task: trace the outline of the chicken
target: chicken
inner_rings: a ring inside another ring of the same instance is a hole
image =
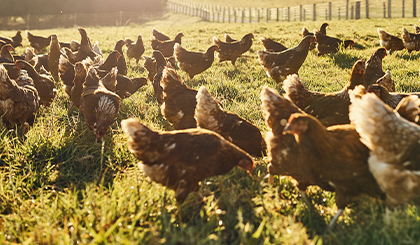
[[[321,56],[325,54],[331,53],[335,53],[339,50],[340,46],[344,46],[342,47],[345,48],[355,45],[353,40],[345,40],[343,41],[337,38],[331,37],[321,33],[320,31],[315,31],[315,36],[317,41],[317,45],[316,46],[318,50],[318,56]]]
[[[36,36],[32,34],[28,31],[26,31],[27,38],[30,44],[30,46],[34,48],[36,53],[40,53],[38,52],[44,49],[50,45],[51,35],[47,37],[37,36]]]
[[[70,97],[71,97],[71,91],[73,84],[73,80],[75,75],[74,66],[65,56],[61,55],[59,61],[59,73],[61,80],[63,83],[65,93]]]
[[[309,206],[312,206],[306,198],[305,190],[311,185],[319,185],[323,190],[334,191],[334,189],[327,181],[322,179],[321,176],[311,171],[311,169],[306,166],[293,135],[287,134],[283,134],[283,130],[291,114],[299,112],[304,113],[299,108],[286,98],[282,97],[273,89],[272,89],[266,87],[262,89],[261,96],[261,107],[266,124],[269,130],[270,131],[266,133],[265,140],[267,144],[268,159],[268,168],[270,183],[274,175],[287,175],[293,177],[298,183],[299,191]]]
[[[404,46],[408,51],[410,54],[412,51],[416,51],[420,50],[420,34],[413,34],[408,32],[406,28],[403,27],[403,29],[402,38],[404,42],[403,44]]]
[[[395,92],[395,84],[393,80],[391,78],[391,74],[389,70],[387,70],[384,76],[383,76],[376,81],[376,85],[377,84],[384,86],[389,92]]]
[[[174,55],[179,65],[180,69],[186,72],[190,79],[193,79],[194,76],[201,73],[210,68],[214,60],[214,52],[219,50],[217,45],[210,46],[205,53],[189,51],[183,48],[180,44],[176,43],[174,50]]]
[[[143,54],[145,50],[141,35],[139,35],[136,42],[133,42],[133,41],[129,39],[125,39],[125,41],[127,48],[127,53],[126,53],[129,60],[133,58],[136,60],[136,64],[138,64],[138,62]]]
[[[1,47],[0,54],[0,63],[15,63],[14,58],[11,54],[10,51],[14,50],[13,46],[10,44],[6,44]]]
[[[0,35],[0,41],[4,41],[6,45],[7,44],[11,44],[14,48],[21,46],[22,46],[22,41],[23,41],[22,37],[21,32],[19,29],[15,35],[16,36],[10,37],[12,38],[6,37],[1,37]]]
[[[38,73],[28,62],[21,60],[17,60],[15,63],[15,67],[18,69],[22,69],[27,71],[28,75],[33,79],[34,85],[38,92],[38,94],[40,98],[40,104],[49,107],[51,103],[57,94],[57,90],[54,85],[54,83],[51,77],[44,75]]]
[[[87,75],[83,87],[83,92],[80,99],[80,105],[79,110],[82,114],[89,129],[93,131],[98,141],[101,141],[118,113],[120,101],[120,97],[116,94],[108,90],[101,84],[95,68],[91,67],[87,70]]]
[[[396,112],[386,105],[375,96],[369,93],[359,98],[353,99],[350,111],[350,118],[360,136],[361,140],[371,151],[368,161],[370,169],[377,182],[386,195],[386,203],[388,207],[393,207],[410,201],[420,196],[420,177],[419,173],[420,167],[419,145],[420,133],[420,126],[403,118]],[[420,112],[419,106],[420,102],[418,96],[411,96],[404,99],[409,101],[403,102],[407,110],[411,111],[416,118]]]
[[[305,112],[317,118],[323,125],[328,126],[340,124],[346,124],[350,123],[348,115],[349,111],[350,99],[348,93],[350,89],[354,89],[358,85],[364,85],[364,80],[365,64],[362,60],[358,60],[353,66],[350,79],[346,86],[340,91],[333,93],[322,93],[309,91],[304,85],[297,75],[291,75],[284,81],[283,88],[285,91],[285,97],[289,99]]]
[[[157,40],[161,41],[165,41],[170,40],[170,38],[162,33],[158,31],[154,28],[153,27],[152,34]]]
[[[384,48],[379,48],[374,52],[366,62],[366,66],[365,77],[364,76],[365,82],[365,87],[367,88],[368,86],[377,82],[377,80],[385,75],[382,68],[382,59],[387,56],[386,49]]]
[[[315,42],[315,38],[312,36],[305,36],[296,47],[285,50],[284,51],[275,53],[263,51],[258,51],[259,63],[263,66],[266,71],[267,75],[278,83],[282,82],[288,75],[293,74],[297,74],[300,68],[304,62],[307,56],[309,49],[311,43]]]
[[[125,76],[118,74],[116,78],[116,84],[115,93],[122,99],[128,98],[136,92],[142,87],[147,84],[147,79],[143,77],[135,78],[129,78]]]
[[[0,114],[8,126],[12,127],[15,125],[32,125],[34,120],[34,116],[36,112],[39,108],[39,99],[37,91],[30,83],[20,86],[13,80],[10,79],[7,73],[7,71],[1,63],[0,66]]]
[[[121,55],[118,51],[114,50],[109,54],[107,58],[103,63],[103,64],[98,67],[98,69],[103,70],[109,72],[113,67],[117,67],[118,63],[118,61],[121,57]]]
[[[81,61],[89,57],[92,59],[90,60],[95,60],[95,58],[98,54],[94,52],[90,41],[85,30],[82,28],[80,28],[78,29],[81,36],[81,41],[79,49],[75,55],[76,55],[76,62]]]
[[[419,97],[420,97],[420,93],[406,93],[388,92],[388,91],[384,86],[377,84],[373,84],[368,87],[367,91],[373,93],[386,104],[392,108],[396,108],[397,106],[403,98],[408,96],[411,95],[415,95]]]
[[[124,56],[123,51],[122,49],[125,44],[125,41],[123,40],[119,40],[116,44],[114,50],[119,52],[120,53],[120,57],[119,57],[117,62],[118,74],[125,75],[123,76],[127,75],[128,67],[127,69],[126,61]]]
[[[301,34],[303,39],[306,36],[310,35],[314,36],[314,33],[310,33],[306,28],[307,27],[304,27],[303,26]],[[327,23],[323,23],[321,26],[319,31],[323,34],[326,35],[326,28],[330,25]],[[318,43],[311,43],[310,48],[309,46],[309,50],[312,50],[316,48],[316,44]]]
[[[162,74],[164,69],[165,69],[167,63],[163,55],[160,51],[156,50],[153,53],[153,59],[154,59],[156,63],[155,65],[156,69],[156,73],[153,78],[152,85],[153,85],[154,95],[159,105],[163,105],[163,89],[161,85]],[[150,71],[149,74],[150,76]]]
[[[168,57],[173,56],[174,51],[174,47],[175,43],[181,44],[181,38],[184,36],[183,33],[178,33],[174,40],[164,41],[160,41],[154,36],[152,36],[150,37],[152,49],[161,51],[164,56],[164,57]]]
[[[214,131],[243,150],[254,156],[261,157],[264,155],[266,149],[266,145],[259,129],[249,121],[233,113],[224,111],[219,104],[210,94],[203,85],[199,90],[196,97],[197,101],[195,112],[195,118],[198,127]]]
[[[225,39],[226,43],[230,43],[235,42],[238,40],[234,39],[227,34],[225,32]]]
[[[61,47],[55,34],[54,33],[51,37],[50,47],[48,55],[48,70],[51,74],[55,81],[58,82],[59,80],[59,61],[61,53],[61,51],[60,53]]]
[[[218,53],[219,63],[223,62],[224,61],[231,61],[232,65],[236,68],[237,68],[235,64],[237,59],[244,53],[248,51],[252,45],[254,37],[255,36],[251,33],[247,33],[241,40],[234,42],[230,43],[226,43],[221,41],[217,37],[213,37],[213,43],[219,47]]]
[[[294,135],[306,168],[311,169],[313,173],[320,175],[324,181],[327,181],[335,190],[335,199],[338,211],[334,218],[331,221],[329,227],[331,228],[343,211],[345,207],[353,201],[357,197],[364,194],[377,198],[383,198],[384,194],[379,187],[369,168],[367,161],[369,154],[369,149],[360,141],[359,136],[353,125],[338,125],[326,128],[314,116],[298,113],[294,113],[290,117],[283,131],[285,133]]]
[[[26,61],[34,67],[38,60],[38,58],[35,53],[35,50],[31,47],[27,47],[25,51],[24,57],[25,56],[24,60]]]
[[[236,146],[227,141],[217,134],[211,131],[203,129],[191,129],[168,132],[159,132],[153,131],[136,119],[131,118],[121,121],[122,130],[129,136],[128,145],[129,150],[140,160],[139,165],[143,172],[154,181],[163,185],[175,191],[175,197],[178,203],[182,204],[185,200],[190,192],[195,192],[199,190],[199,182],[209,177],[217,175],[225,174],[234,167],[238,166],[252,174],[254,166],[252,158],[245,152]]]
[[[160,83],[163,89],[163,103],[161,106],[161,110],[162,114],[169,122],[173,124],[174,129],[182,129],[193,128],[197,127],[196,121],[194,117],[197,101],[196,103],[196,99],[197,91],[188,87],[182,80],[180,76],[176,72],[173,68],[165,67]]]
[[[152,83],[153,81],[157,71],[156,70],[156,60],[150,57],[144,56],[143,55],[144,60],[145,60],[143,64],[144,68],[148,71],[148,78]]]
[[[420,27],[418,25],[414,25],[415,33],[416,34],[420,34]]]
[[[262,37],[260,39],[265,49],[265,51],[272,52],[280,52],[286,50],[288,49],[283,45],[280,43],[276,42],[273,40],[269,38]]]
[[[86,79],[87,72],[86,69],[85,65],[81,62],[77,62],[74,67],[75,75],[74,79],[73,80],[73,86],[71,87],[70,98],[71,102],[78,108],[80,107],[80,101],[83,91],[83,85]]]
[[[380,43],[381,47],[382,47],[389,51],[390,55],[391,54],[395,51],[399,50],[403,50],[405,48],[403,43],[402,39],[399,38],[388,33],[384,30],[380,28],[378,28],[377,31],[380,39]]]

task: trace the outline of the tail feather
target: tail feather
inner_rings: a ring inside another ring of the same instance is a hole
[[[403,31],[402,38],[404,41],[405,42],[411,41],[410,40],[410,35],[407,29],[403,27],[402,29]]]
[[[213,43],[217,45],[219,45],[221,43],[220,39],[214,36],[213,39]]]
[[[153,135],[157,135],[157,133],[153,131],[143,124],[137,119],[133,118],[129,118],[121,121],[121,125],[122,129],[129,138],[128,144],[129,148],[129,149],[132,153],[136,154],[137,151],[144,151],[145,149],[144,145],[149,143],[151,141],[150,139]]]
[[[161,80],[160,83],[164,90],[166,90],[169,88],[181,85],[181,86],[185,86],[185,84],[180,76],[173,68],[165,67],[165,69],[163,71],[163,75]]]
[[[215,131],[219,127],[219,123],[215,115],[222,112],[223,110],[216,101],[210,94],[204,86],[201,86],[196,96],[197,102],[195,113],[195,118],[199,127],[204,128]]]
[[[418,96],[414,95],[410,95],[402,99],[398,105],[395,109],[402,117],[412,122],[417,123],[418,123],[419,119],[420,109],[420,100]]]
[[[299,101],[305,97],[309,91],[304,85],[298,75],[294,74],[290,75],[289,75],[283,83],[283,88],[286,92],[284,96],[294,102]]]
[[[377,28],[377,31],[380,39],[384,41],[390,41],[391,39],[391,35],[389,34],[384,30],[380,28]]]

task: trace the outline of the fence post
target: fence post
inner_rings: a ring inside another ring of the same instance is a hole
[[[266,11],[266,22],[269,22],[269,8],[267,8]]]
[[[289,21],[290,23],[290,7],[287,7],[288,23]]]
[[[313,21],[316,21],[316,4],[313,4]]]
[[[306,21],[306,9],[303,9],[303,21]]]
[[[340,6],[338,9],[338,20],[340,20],[340,16],[341,12],[340,14],[341,10],[340,12]]]
[[[237,20],[236,11],[237,10],[234,10],[234,20],[235,24]]]
[[[405,0],[403,0],[402,3],[402,18],[406,17],[405,16]]]
[[[386,5],[384,1],[383,6],[383,18],[386,18]]]
[[[123,22],[122,21],[122,17],[123,15],[121,10],[120,13],[120,25],[121,27]]]
[[[279,20],[279,8],[277,8],[277,12],[276,15],[277,15],[276,18],[277,23]]]
[[[303,11],[303,7],[304,6],[300,5],[300,21],[304,20],[303,19],[303,15],[302,17]]]
[[[359,1],[356,2],[355,11],[355,19],[360,19],[361,6],[361,2]]]
[[[249,8],[249,23],[252,23],[252,15],[251,8]]]
[[[260,12],[259,8],[257,12],[258,22],[260,22]]]
[[[332,4],[333,3],[329,2],[329,10],[328,8],[329,16],[329,20],[331,20],[332,14]]]
[[[351,8],[351,19],[354,19],[354,5],[352,5]]]
[[[223,18],[222,16],[223,20],[223,24],[225,21],[225,7],[223,10]]]
[[[368,20],[369,16],[369,0],[366,0],[366,17]]]
[[[391,18],[391,0],[388,0],[388,18]]]
[[[416,17],[416,0],[413,0],[413,17]]]
[[[349,0],[346,0],[346,21],[348,19],[349,5]]]
[[[230,23],[231,22],[230,11],[230,7],[228,7],[228,22]]]

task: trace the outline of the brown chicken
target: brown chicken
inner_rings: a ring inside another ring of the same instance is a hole
[[[11,44],[14,48],[21,46],[22,46],[22,41],[23,41],[22,37],[21,32],[19,29],[15,35],[16,36],[10,37],[12,38],[6,37],[1,37],[0,35],[0,41],[4,41],[6,45],[7,44]]]
[[[26,31],[27,38],[30,44],[30,46],[34,48],[36,53],[40,53],[38,52],[44,49],[50,45],[51,37],[51,35],[47,37],[37,36],[36,36],[32,34],[28,31]]]
[[[28,62],[21,60],[17,60],[15,63],[15,67],[18,69],[22,69],[27,71],[28,75],[33,79],[34,85],[38,92],[38,94],[40,98],[40,104],[49,107],[51,103],[57,94],[57,90],[54,85],[53,79],[51,77],[41,74],[38,73]]]
[[[402,99],[410,95],[415,95],[419,97],[420,97],[420,93],[406,93],[388,92],[388,91],[384,86],[377,84],[373,84],[368,87],[367,91],[370,92],[374,93],[379,98],[386,104],[392,108],[395,109]]]
[[[114,50],[119,52],[120,53],[120,57],[119,57],[117,62],[118,74],[125,75],[123,76],[127,75],[128,69],[126,63],[125,57],[124,56],[123,51],[122,49],[125,44],[125,41],[123,40],[119,40],[116,44]]]
[[[382,47],[389,51],[390,55],[391,54],[395,51],[399,50],[403,50],[405,48],[403,43],[402,39],[399,38],[388,33],[384,30],[380,28],[378,28],[377,31],[380,39],[380,43],[381,47]]]
[[[173,68],[165,67],[160,83],[163,89],[163,103],[161,106],[161,110],[162,114],[169,122],[173,124],[174,129],[182,129],[193,128],[197,127],[196,121],[194,117],[197,101],[196,103],[196,99],[197,91],[188,87],[182,80],[180,76],[176,72]]]
[[[252,33],[248,33],[240,40],[235,42],[229,43],[222,42],[219,38],[215,37],[213,37],[213,43],[219,47],[218,53],[219,63],[223,62],[224,61],[231,61],[232,65],[236,68],[237,68],[235,64],[237,59],[244,53],[248,51],[251,47],[253,42],[252,39],[254,39],[254,35]]]
[[[165,41],[170,40],[170,38],[162,33],[158,31],[154,28],[153,27],[152,34],[157,40],[161,41]]]
[[[180,69],[186,72],[190,79],[193,79],[194,76],[201,73],[210,68],[214,60],[214,52],[219,50],[217,45],[210,46],[205,53],[189,51],[183,48],[180,44],[176,43],[174,50],[174,55],[179,65]]]
[[[142,87],[147,84],[147,79],[143,77],[135,78],[129,78],[125,76],[118,74],[116,78],[116,84],[115,93],[122,99],[128,98],[136,92]]]
[[[83,85],[86,79],[87,72],[86,69],[85,65],[81,62],[77,62],[74,67],[75,75],[74,79],[73,80],[73,85],[71,88],[70,95],[70,99],[74,106],[75,105],[78,109],[80,106],[80,99],[83,92]]]
[[[404,46],[408,51],[410,53],[413,51],[419,51],[420,49],[420,34],[413,34],[408,32],[406,28],[403,27],[403,29],[402,38],[404,42],[403,44]]]
[[[365,82],[365,87],[367,88],[368,86],[377,82],[377,80],[385,75],[382,68],[382,60],[385,56],[386,58],[387,53],[385,48],[379,48],[374,52],[366,62],[366,66],[365,77],[364,76]]]
[[[364,194],[377,198],[385,197],[369,169],[367,161],[369,154],[369,150],[365,145],[360,142],[360,137],[353,125],[338,125],[327,128],[323,125],[313,116],[299,113],[294,113],[290,117],[285,127],[283,132],[294,135],[306,167],[312,170],[312,172],[319,175],[335,189],[335,201],[339,211],[331,221],[329,227],[332,228],[338,218],[342,213],[345,207],[353,201],[357,197]]]
[[[301,31],[302,38],[309,35],[314,36],[314,33],[309,32],[306,28],[307,27],[303,27],[302,32]],[[319,31],[323,34],[326,35],[326,28],[330,25],[327,23],[323,23],[321,26]],[[316,48],[316,44],[318,43],[311,43],[310,48],[309,46],[309,50],[312,50]]]
[[[139,165],[143,172],[154,181],[163,185],[175,191],[175,197],[178,203],[182,204],[185,200],[190,192],[197,192],[199,189],[199,182],[207,178],[212,176],[225,174],[230,171],[233,167],[238,166],[252,174],[254,166],[252,158],[245,152],[239,148],[212,131],[201,129],[191,129],[168,132],[157,132],[151,130],[136,119],[131,118],[121,121],[123,131],[129,136],[128,145],[130,151],[140,160]]]
[[[243,150],[254,156],[261,157],[265,154],[266,145],[259,129],[249,121],[235,114],[223,110],[217,101],[212,97],[204,86],[201,86],[196,96],[197,103],[195,111],[195,117],[198,127],[214,131]]]
[[[59,61],[61,54],[60,49],[61,51],[61,47],[55,34],[54,33],[51,37],[50,47],[48,55],[48,70],[51,74],[55,81],[58,82],[59,80]]]
[[[161,85],[162,75],[167,63],[163,55],[160,51],[156,50],[153,53],[153,58],[155,61],[156,73],[153,78],[152,85],[153,85],[154,95],[159,105],[162,105],[164,101],[163,98],[163,88]],[[150,76],[150,71],[149,74]]]
[[[84,81],[83,92],[80,99],[80,105],[79,109],[82,114],[89,129],[93,131],[98,141],[101,141],[114,120],[114,119],[118,113],[120,101],[120,97],[116,94],[108,90],[101,84],[95,68],[91,67],[88,70],[85,82]]]
[[[85,30],[82,28],[80,28],[78,29],[81,36],[81,41],[79,49],[76,54],[76,62],[81,61],[89,57],[92,59],[90,60],[95,60],[95,58],[98,54],[94,52],[90,41]]]
[[[304,199],[308,206],[313,206],[306,197],[305,191],[309,185],[319,185],[323,190],[334,191],[334,188],[329,184],[327,180],[322,179],[321,176],[315,173],[309,168],[306,165],[299,150],[299,147],[293,135],[283,133],[283,131],[291,114],[299,112],[305,113],[287,99],[282,97],[273,89],[272,89],[266,87],[262,89],[261,96],[261,107],[266,124],[269,130],[266,134],[265,140],[267,144],[268,156],[268,165],[269,179],[271,183],[274,175],[285,175],[293,177],[298,183],[299,191]]]
[[[230,43],[235,42],[238,40],[234,39],[227,34],[225,32],[225,39],[226,43]]]
[[[24,57],[25,56],[24,60],[26,61],[33,66],[35,66],[36,62],[37,62],[38,58],[35,53],[35,50],[31,47],[27,47],[25,51]]]
[[[353,89],[358,85],[364,85],[364,80],[365,64],[362,60],[358,60],[353,66],[350,79],[346,86],[340,91],[332,93],[325,93],[309,91],[304,85],[297,75],[291,75],[283,82],[283,88],[285,91],[285,97],[289,99],[305,112],[317,118],[323,125],[328,126],[340,124],[346,124],[351,123],[348,116],[349,110],[350,100],[348,92]]]
[[[6,44],[1,47],[0,54],[0,63],[13,63],[15,62],[14,58],[10,52],[10,51],[14,50],[13,46],[10,44]]]
[[[316,46],[318,50],[318,56],[321,56],[325,54],[338,52],[338,51],[341,45],[344,48],[355,45],[353,40],[345,40],[343,41],[337,38],[331,37],[321,33],[320,31],[315,31],[315,36],[317,41],[317,45]]]
[[[177,43],[181,44],[181,38],[184,36],[183,33],[178,33],[174,40],[166,41],[160,41],[154,36],[152,36],[150,37],[152,49],[161,51],[164,56],[164,57],[168,57],[173,56],[174,51],[174,47],[175,43]]]
[[[119,58],[121,58],[121,54],[117,51],[115,50],[111,52],[103,63],[103,64],[98,67],[99,70],[103,70],[109,72],[113,67],[117,67]]]
[[[391,74],[389,70],[388,69],[385,73],[385,75],[377,80],[376,83],[377,84],[384,86],[389,92],[395,92],[395,84],[393,80],[391,78]]]
[[[1,63],[0,66],[0,114],[7,125],[12,127],[15,125],[24,125],[28,126],[33,124],[34,118],[36,112],[39,108],[39,99],[37,91],[34,86],[29,83],[25,84],[27,85],[20,86],[13,80],[10,79],[7,73],[7,71]]]
[[[280,52],[288,49],[283,45],[282,44],[275,41],[269,38],[262,37],[260,39],[265,49],[265,51],[270,52]]]
[[[133,42],[133,41],[129,39],[125,39],[125,41],[127,48],[127,53],[126,53],[129,60],[133,58],[136,60],[136,64],[138,64],[138,62],[143,54],[145,50],[141,35],[139,35],[136,42]]]
[[[144,56],[143,55],[144,60],[145,60],[143,64],[144,68],[148,71],[148,78],[152,83],[153,81],[157,71],[156,70],[156,60],[150,57]]]
[[[373,95],[368,93],[360,98],[353,99],[350,111],[350,117],[360,135],[361,140],[371,151],[368,161],[370,169],[377,182],[386,195],[386,203],[388,207],[393,207],[410,201],[420,196],[420,157],[419,152],[420,126],[403,118]],[[420,112],[419,106],[420,102],[418,96],[411,96],[404,99],[406,110],[410,110],[415,118]]]
[[[307,56],[309,49],[311,43],[315,42],[315,38],[312,36],[305,36],[300,42],[298,46],[286,50],[281,52],[275,53],[263,51],[258,51],[259,63],[263,66],[266,71],[267,75],[278,83],[282,82],[288,75],[293,74],[297,74],[300,68],[304,62]]]
[[[75,75],[74,66],[65,56],[61,55],[59,61],[59,72],[60,78],[63,83],[65,93],[70,97],[71,95],[71,91],[73,84],[73,80]]]

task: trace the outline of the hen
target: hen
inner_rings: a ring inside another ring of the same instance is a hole
[[[21,46],[22,46],[22,41],[23,41],[22,37],[21,32],[19,29],[15,35],[16,36],[10,37],[12,38],[6,37],[4,37],[0,36],[0,41],[4,41],[6,45],[7,44],[11,44],[14,48]]]
[[[154,92],[154,96],[156,99],[159,105],[163,105],[163,89],[161,85],[162,74],[164,69],[165,69],[167,63],[163,55],[160,51],[156,50],[153,53],[153,58],[155,62],[154,65],[156,74],[153,77],[152,84]],[[149,79],[150,77],[150,73],[152,72],[149,72]]]
[[[98,67],[99,70],[103,70],[109,72],[113,67],[117,67],[119,58],[121,57],[121,55],[118,51],[114,50],[108,56],[103,63],[103,64]]]
[[[176,43],[174,50],[174,56],[178,63],[181,70],[185,71],[191,80],[196,75],[201,73],[208,69],[212,64],[214,60],[214,52],[219,50],[217,45],[210,46],[205,53],[189,51],[183,48],[180,44]]]
[[[163,103],[161,106],[161,110],[162,114],[169,122],[173,124],[174,129],[180,129],[195,128],[197,125],[194,116],[195,111],[197,102],[196,103],[196,99],[197,91],[188,87],[182,80],[180,76],[176,72],[173,68],[165,67],[160,83],[163,89]]]
[[[350,123],[348,115],[349,111],[350,99],[348,93],[350,89],[354,89],[358,85],[364,85],[364,80],[365,64],[362,60],[358,60],[353,66],[350,79],[346,86],[340,91],[333,93],[325,93],[309,91],[304,85],[297,75],[291,75],[284,81],[283,88],[285,91],[285,97],[289,99],[305,112],[317,118],[323,125],[328,126],[340,124],[346,124]]]
[[[51,103],[57,94],[57,90],[54,85],[54,83],[51,77],[44,75],[39,74],[34,68],[34,67],[27,62],[22,60],[17,60],[15,63],[15,67],[18,69],[22,69],[27,71],[28,75],[33,79],[34,85],[38,92],[38,94],[40,98],[40,103],[48,108]]]
[[[302,38],[306,36],[310,35],[314,36],[314,33],[309,32],[306,28],[307,27],[303,27],[301,32]],[[326,35],[326,28],[330,25],[327,23],[323,23],[321,26],[319,31],[323,34]],[[316,48],[316,43],[312,43],[310,46],[309,50],[312,50]]]
[[[1,47],[0,54],[0,63],[13,63],[15,62],[14,58],[11,54],[10,51],[14,50],[13,46],[10,44],[6,44]]]
[[[60,51],[61,47],[55,34],[54,33],[51,37],[50,47],[48,55],[48,69],[55,81],[58,82],[59,78],[59,61],[61,53]]]
[[[130,151],[140,160],[139,166],[147,176],[154,181],[163,185],[175,191],[175,197],[178,203],[182,204],[185,200],[190,192],[195,192],[199,190],[199,182],[207,178],[212,176],[225,174],[230,171],[233,167],[238,166],[252,174],[254,165],[252,158],[245,152],[236,146],[227,141],[217,134],[211,131],[203,129],[191,129],[168,132],[157,132],[151,130],[136,119],[131,118],[121,121],[123,131],[129,136],[128,145]]]
[[[419,97],[420,97],[420,93],[406,93],[388,92],[388,91],[384,86],[377,84],[373,84],[368,87],[367,91],[376,94],[376,96],[386,104],[392,108],[396,108],[397,106],[403,98],[408,96],[411,95],[415,95]]]
[[[264,155],[266,149],[266,145],[259,129],[250,122],[245,119],[240,117],[237,115],[223,110],[217,101],[212,97],[203,85],[199,90],[196,97],[197,101],[195,112],[195,117],[198,127],[214,131],[243,150],[254,156],[260,157]]]
[[[389,70],[388,69],[385,73],[385,75],[380,78],[375,83],[383,86],[390,92],[395,92],[395,84],[393,80],[391,78],[391,74]]]
[[[399,38],[388,33],[384,30],[380,28],[378,28],[377,31],[380,39],[380,43],[381,47],[382,47],[389,51],[391,55],[394,51],[400,50],[402,50],[405,48],[402,40]]]
[[[152,49],[161,51],[164,56],[164,57],[168,57],[173,56],[174,51],[174,47],[175,43],[181,44],[181,38],[184,36],[183,33],[178,33],[174,40],[166,41],[160,41],[154,36],[152,36],[150,37]]]
[[[76,62],[81,61],[89,57],[92,59],[90,60],[95,60],[95,57],[98,55],[93,49],[90,41],[85,30],[82,28],[80,28],[78,29],[81,36],[81,41],[79,49],[75,55]]]
[[[1,63],[0,65],[0,114],[5,122],[8,126],[21,125],[23,124],[28,125],[32,125],[34,120],[35,113],[39,108],[39,99],[37,91],[30,83],[26,83],[25,85],[19,86],[15,81],[10,79],[7,73],[7,71]]]
[[[116,44],[114,50],[119,52],[120,56],[117,62],[118,74],[125,75],[123,76],[127,75],[128,67],[127,69],[126,61],[124,56],[123,51],[122,49],[125,44],[125,41],[123,40],[119,40]]]
[[[125,42],[127,47],[127,51],[126,53],[129,60],[133,58],[136,60],[136,64],[138,64],[138,62],[143,54],[145,50],[141,35],[139,35],[136,42],[133,42],[133,41],[129,39],[125,39]]]
[[[213,37],[213,43],[219,47],[218,53],[219,63],[223,62],[224,61],[231,61],[232,65],[236,68],[237,68],[235,64],[237,59],[244,53],[248,51],[252,45],[254,37],[253,33],[249,33],[244,36],[241,40],[235,42],[229,43],[222,42],[219,38],[215,37]]]
[[[154,28],[153,27],[152,34],[157,40],[161,41],[165,41],[170,40],[170,38],[162,33],[158,31]]]
[[[393,207],[400,204],[406,203],[415,198],[420,196],[420,177],[419,173],[420,167],[419,143],[420,137],[420,126],[408,121],[400,116],[389,107],[382,102],[375,96],[369,93],[359,98],[352,99],[352,105],[350,111],[350,117],[360,135],[361,140],[371,151],[368,161],[370,170],[381,188],[386,194],[386,203],[388,207]],[[406,109],[412,112],[416,118],[420,111],[419,107],[420,103],[418,96],[411,96],[406,98]]]
[[[369,149],[360,141],[360,137],[353,125],[338,125],[326,128],[314,116],[296,113],[291,115],[287,124],[282,132],[294,135],[306,167],[310,169],[316,174],[320,175],[324,181],[327,181],[335,190],[335,199],[338,210],[336,215],[331,221],[329,227],[331,228],[342,213],[345,207],[362,194],[366,194],[370,196],[383,198],[384,195],[372,174],[369,170],[367,160],[369,156]]]
[[[312,36],[305,36],[300,42],[298,46],[286,50],[281,52],[275,53],[263,51],[258,51],[259,63],[263,66],[266,71],[267,75],[278,83],[282,82],[288,75],[297,73],[304,62],[307,56],[309,49],[311,43],[315,42],[315,38]]]
[[[87,72],[86,69],[85,65],[81,62],[77,62],[74,67],[74,68],[75,75],[73,81],[73,85],[71,88],[70,94],[69,94],[71,102],[78,108],[80,107],[80,99],[82,95],[83,91],[83,85],[86,79]]]
[[[148,71],[148,78],[152,83],[156,74],[156,61],[155,59],[151,57],[143,56],[144,60],[145,60],[143,64],[144,68]]]
[[[262,37],[260,39],[265,49],[265,51],[272,52],[280,52],[288,49],[283,45],[282,44],[275,41],[269,38]]]
[[[406,28],[403,27],[403,29],[402,38],[404,42],[403,44],[404,46],[408,51],[410,54],[412,51],[416,51],[420,50],[420,34],[413,34],[408,32]]]
[[[98,141],[101,141],[118,113],[120,101],[120,97],[116,94],[108,90],[101,84],[95,68],[90,67],[87,72],[86,80],[84,81],[83,92],[80,99],[80,105],[79,110],[82,114],[89,129],[93,131]]]
[[[338,51],[341,45],[344,48],[355,45],[353,40],[345,40],[343,41],[337,38],[331,37],[324,34],[319,31],[315,31],[315,36],[317,41],[317,45],[316,46],[318,50],[318,56],[321,56],[325,54],[338,52]]]
[[[34,48],[36,53],[44,49],[50,45],[51,35],[47,37],[37,36],[36,36],[32,34],[28,31],[26,31],[27,38],[30,44],[30,46]]]
[[[385,75],[382,68],[382,59],[387,56],[386,49],[384,48],[379,48],[374,52],[366,62],[366,66],[365,77],[364,76],[365,82],[365,87],[367,88],[368,86],[377,82],[377,80]]]

